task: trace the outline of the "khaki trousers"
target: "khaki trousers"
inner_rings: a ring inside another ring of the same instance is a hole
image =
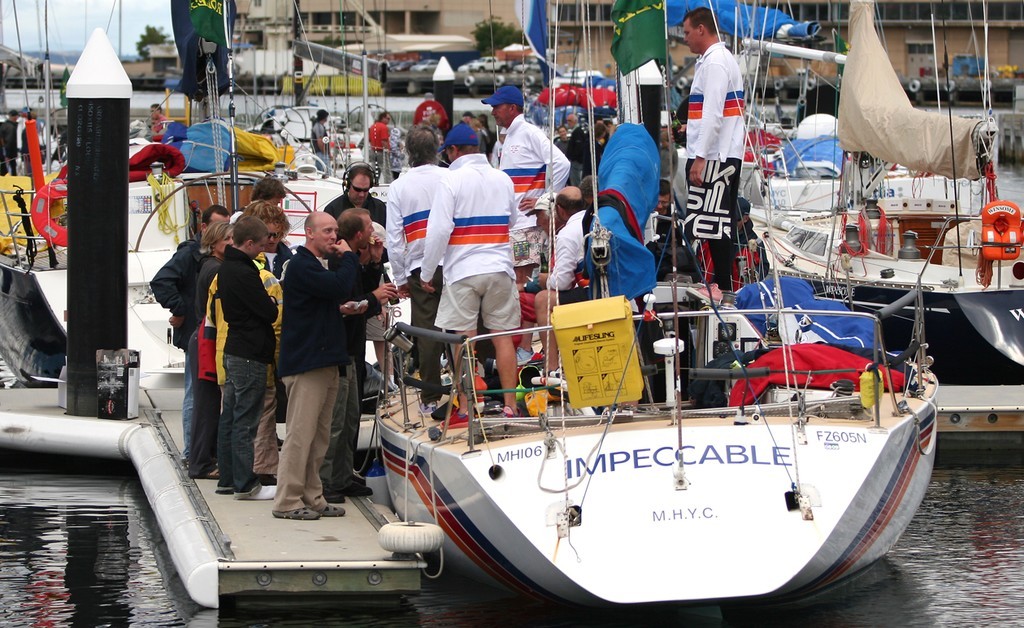
[[[319,472],[328,445],[333,407],[339,384],[338,366],[330,366],[283,378],[289,400],[286,417],[286,433],[278,467],[278,484],[273,509],[277,511],[291,511],[305,506],[321,512],[327,504],[322,495],[322,487]]]

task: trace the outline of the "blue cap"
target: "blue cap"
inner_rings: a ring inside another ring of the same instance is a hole
[[[443,150],[450,146],[479,146],[479,138],[475,131],[468,125],[464,123],[459,123],[450,130],[447,135],[444,143],[440,149]]]
[[[521,91],[517,87],[510,85],[506,85],[498,88],[493,95],[481,101],[484,104],[495,106],[503,104],[511,104],[516,105],[521,108],[524,106],[524,99]]]

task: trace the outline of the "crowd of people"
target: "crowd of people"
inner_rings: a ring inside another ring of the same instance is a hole
[[[204,209],[196,237],[184,243],[151,282],[155,298],[170,310],[174,344],[186,351],[185,400],[183,406],[184,453],[190,477],[217,480],[216,493],[244,500],[273,500],[273,517],[306,520],[342,516],[345,498],[373,494],[353,468],[363,385],[367,376],[365,346],[373,340],[377,364],[385,364],[383,312],[390,299],[409,298],[413,326],[475,336],[479,330],[510,333],[533,323],[548,325],[551,306],[587,300],[587,279],[582,271],[586,236],[594,217],[594,176],[572,144],[583,133],[574,114],[554,141],[523,118],[523,95],[515,86],[502,86],[481,103],[489,105],[499,132],[496,136],[471,112],[443,134],[435,110],[406,134],[401,146],[410,168],[390,182],[387,204],[369,194],[382,175],[391,178],[389,115],[382,113],[371,131],[370,162],[353,164],[344,174],[344,194],[307,215],[303,225],[304,243],[293,247],[284,239],[292,228],[280,204],[288,193],[282,181],[269,175],[254,187],[251,203],[234,216],[217,204]],[[704,110],[689,121],[687,171],[691,194],[703,199],[689,232],[709,242],[716,263],[731,253],[728,231],[735,208],[733,165],[736,94],[728,50],[721,46],[708,9],[695,9],[683,21],[688,45],[701,55],[693,88]],[[506,417],[522,415],[514,393],[520,364],[542,360],[546,372],[560,368],[554,336],[541,334],[542,358],[534,354],[532,331],[492,339]],[[436,417],[442,398],[441,364],[445,346],[422,338],[417,343],[420,379],[425,383],[418,411]],[[673,163],[663,161],[656,215],[671,216]],[[660,259],[675,231],[654,222],[648,231],[658,235],[650,245]],[[471,400],[457,390],[452,421],[467,421]],[[602,146],[614,129],[603,123],[591,133]],[[696,268],[691,258],[671,257],[668,268]],[[706,188],[723,184],[729,193],[714,197]],[[708,231],[713,217],[724,216],[716,233]],[[279,416],[285,418],[284,440],[277,439]],[[384,271],[389,261],[394,280]]]
[[[306,520],[343,515],[345,497],[373,494],[353,468],[368,322],[381,312],[381,304],[398,295],[392,283],[382,282],[383,227],[377,230],[367,207],[370,196],[357,190],[363,182],[352,172],[336,216],[321,210],[311,213],[304,224],[305,243],[292,249],[284,240],[292,227],[280,204],[288,193],[282,181],[269,175],[254,186],[250,204],[234,215],[218,204],[204,209],[196,237],[184,243],[150,282],[156,299],[170,310],[174,344],[186,351],[183,454],[191,478],[217,480],[216,493],[244,500],[272,500],[274,517]],[[285,437],[280,443],[277,434],[278,415],[284,415]]]

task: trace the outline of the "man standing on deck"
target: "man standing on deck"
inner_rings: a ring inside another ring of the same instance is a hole
[[[370,194],[370,190],[376,185],[375,174],[371,165],[365,162],[356,162],[347,169],[344,176],[345,187],[342,195],[334,199],[324,206],[323,211],[337,219],[344,210],[354,207],[363,207],[369,211],[372,221],[385,225],[387,212],[385,203]]]
[[[19,115],[16,110],[10,110],[7,119],[0,123],[0,142],[2,142],[3,152],[3,160],[0,164],[0,175],[17,175],[18,141],[18,121]]]
[[[287,390],[288,402],[285,439],[278,467],[278,487],[272,513],[275,518],[308,520],[345,515],[344,509],[325,500],[319,472],[328,447],[334,402],[338,391],[340,370],[352,368],[347,350],[346,331],[341,308],[351,298],[359,270],[359,259],[344,240],[337,240],[338,226],[336,220],[324,212],[309,213],[304,224],[306,243],[298,248],[286,269],[282,283],[284,294],[281,347],[278,370]],[[340,256],[335,270],[327,270],[327,259]]]
[[[383,183],[391,183],[391,172],[388,154],[390,150],[390,131],[388,125],[391,121],[390,114],[385,111],[378,114],[376,121],[370,128],[367,135],[367,140],[370,150],[371,162],[377,174],[378,179]]]
[[[732,270],[735,253],[732,241],[744,140],[744,95],[742,78],[737,62],[725,44],[720,41],[714,14],[705,6],[687,12],[683,22],[684,40],[694,53],[698,54],[690,96],[686,130],[687,148],[687,176],[689,187],[686,210],[686,226],[688,237],[708,242],[714,269],[713,279],[722,290],[732,290]]]
[[[507,175],[492,168],[484,155],[479,154],[479,138],[469,125],[458,124],[448,133],[443,149],[451,165],[447,176],[442,179],[433,196],[427,224],[420,280],[422,288],[429,293],[435,291],[432,282],[436,269],[443,259],[445,284],[436,321],[438,327],[472,337],[476,335],[478,316],[490,332],[514,330],[520,325],[519,295],[515,285],[508,231],[511,218],[515,211],[515,195],[512,182]],[[515,349],[512,337],[506,335],[493,338],[498,371],[503,390],[512,391],[516,386],[516,366]],[[505,392],[505,417],[515,416],[515,392]],[[462,393],[459,399],[462,413],[468,409],[466,396]]]
[[[566,154],[570,162],[570,170],[569,185],[579,186],[583,176],[583,164],[585,160],[589,160],[588,133],[584,127],[580,126],[577,114],[571,113],[566,116],[566,127],[569,137]]]
[[[524,102],[522,93],[517,87],[506,85],[497,89],[494,94],[481,102],[492,107],[492,114],[498,125],[507,128],[507,133],[503,142],[499,166],[513,180],[517,210],[513,215],[510,227],[510,241],[513,250],[517,286],[524,284],[539,266],[542,251],[546,244],[546,237],[538,222],[549,220],[548,216],[535,211],[536,202],[550,184],[550,189],[557,192],[563,188],[568,178],[570,167],[568,159],[538,127],[530,124],[523,115]]]
[[[230,218],[230,212],[222,205],[212,205],[202,212],[199,230],[193,238],[181,243],[172,257],[156,274],[150,283],[154,298],[165,308],[172,312],[168,322],[172,329],[172,344],[185,352],[184,394],[182,410],[182,419],[184,439],[183,460],[189,460],[193,403],[193,385],[197,375],[197,351],[189,352],[189,344],[196,331],[198,323],[195,304],[197,279],[202,255],[199,251],[202,234],[209,224],[222,221],[227,222]]]
[[[225,380],[218,434],[218,493],[234,492],[234,499],[271,499],[274,493],[273,487],[263,487],[254,470],[254,441],[263,407],[269,369],[274,360],[277,342],[274,326],[280,314],[277,299],[268,293],[254,259],[267,248],[269,231],[264,222],[253,216],[242,216],[235,224],[232,235],[233,245],[227,247],[217,277],[221,311],[228,328],[223,357]]]
[[[387,208],[384,202],[370,195],[370,191],[376,184],[373,166],[365,162],[357,162],[349,166],[345,174],[345,193],[333,200],[324,207],[324,211],[336,219],[346,210],[352,208],[364,208],[369,211],[372,222],[387,227]],[[366,339],[373,342],[379,368],[383,371],[385,348],[384,337],[386,317],[381,315],[370,317],[367,321]],[[366,378],[365,363],[360,363],[355,366],[359,372],[359,381],[363,382]],[[388,262],[387,252],[385,250],[382,263]]]
[[[325,110],[321,109],[317,111],[315,120],[312,126],[310,139],[316,157],[320,159],[328,170],[330,169],[330,161],[329,148],[330,142],[327,124],[329,113]]]
[[[435,325],[443,282],[441,267],[436,270],[431,282],[434,292],[428,292],[419,284],[427,219],[430,213],[432,199],[446,171],[437,165],[438,142],[435,134],[425,127],[415,127],[408,132],[406,139],[406,150],[409,160],[410,170],[389,187],[388,198],[387,245],[395,283],[400,297],[411,298],[411,322],[414,327],[437,329]],[[440,358],[443,351],[442,343],[426,339],[417,339],[420,379],[437,387],[441,386]],[[433,390],[424,390],[421,394],[420,410],[422,414],[433,414],[441,395]]]

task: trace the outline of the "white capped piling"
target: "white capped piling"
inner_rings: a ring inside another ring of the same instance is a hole
[[[457,122],[457,118],[453,110],[454,98],[454,86],[455,74],[446,58],[442,56],[433,74],[433,90],[435,99],[440,103],[448,115],[448,119],[453,127]]]
[[[97,416],[97,384],[96,353],[98,349],[127,348],[127,289],[128,169],[128,132],[132,85],[103,29],[96,28],[93,32],[67,84],[68,108],[68,208],[67,336],[68,376],[67,412],[76,416]]]

